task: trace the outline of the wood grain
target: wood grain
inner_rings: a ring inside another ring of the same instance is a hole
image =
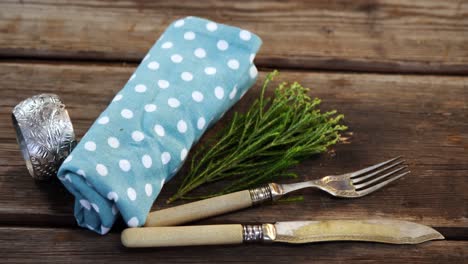
[[[241,261],[245,263],[372,263],[380,262],[389,263],[444,263],[466,263],[468,256],[468,241],[434,241],[416,245],[390,245],[371,243],[324,243],[304,245],[283,245],[279,244],[261,245],[208,246],[200,247],[130,249],[123,247],[120,242],[120,234],[111,233],[105,236],[100,236],[88,231],[54,228],[16,228],[0,228],[0,254],[2,258],[2,263],[28,263],[33,259],[35,263],[96,263],[97,259],[101,263],[127,263],[131,262],[168,263],[237,263]]]
[[[256,62],[260,67],[341,70],[376,72],[397,72],[463,74],[468,73],[468,3],[464,1],[439,1],[435,0],[401,1],[382,0],[332,1],[249,1],[140,1],[132,0],[115,2],[92,0],[75,2],[46,0],[28,1],[5,0],[0,3],[0,56],[4,58],[31,58],[73,60],[139,61],[170,22],[178,18],[190,15],[204,17],[248,29],[260,35],[264,43]]]
[[[400,155],[405,156],[413,173],[368,197],[353,200],[337,199],[315,190],[305,190],[298,193],[304,195],[305,201],[296,203],[282,203],[250,209],[206,220],[199,223],[239,223],[340,218],[345,219],[371,217],[388,217],[415,221],[441,228],[451,236],[468,238],[467,186],[468,174],[468,125],[467,121],[468,77],[368,74],[321,73],[285,71],[279,79],[289,81],[297,80],[311,89],[310,93],[323,99],[322,109],[336,109],[345,114],[351,143],[338,145],[329,153],[307,160],[295,169],[303,179],[311,179],[326,175],[351,171]],[[28,174],[18,148],[10,121],[10,112],[13,106],[21,100],[32,95],[45,92],[58,93],[67,106],[78,137],[82,136],[87,129],[133,72],[135,65],[117,65],[42,63],[32,62],[26,63],[0,63],[0,169],[0,224],[38,226],[76,226],[72,214],[72,198],[59,182],[35,183]],[[165,186],[153,209],[167,208],[165,201],[174,191],[183,175],[183,170],[176,178]],[[259,80],[256,86],[233,108],[238,111],[246,109],[259,94]],[[212,134],[229,120],[231,112],[208,135]]]

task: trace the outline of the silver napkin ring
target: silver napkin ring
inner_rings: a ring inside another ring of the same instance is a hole
[[[45,180],[55,176],[59,167],[75,146],[76,142],[72,124],[65,106],[57,95],[53,94],[41,94],[29,98],[21,102],[13,109],[12,116],[13,125],[16,131],[17,140],[30,175],[35,179],[40,180]]]

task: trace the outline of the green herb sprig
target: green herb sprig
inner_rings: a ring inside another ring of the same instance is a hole
[[[281,178],[294,178],[298,175],[285,171],[313,154],[321,153],[340,139],[340,132],[348,128],[338,123],[343,119],[343,115],[338,115],[335,110],[323,113],[316,107],[320,104],[319,98],[312,99],[307,95],[308,90],[296,82],[292,84],[282,83],[276,88],[274,99],[264,97],[268,85],[279,72],[275,71],[266,76],[261,92],[260,98],[255,101],[246,113],[235,113],[230,124],[219,132],[213,141],[200,147],[191,160],[190,171],[185,177],[177,192],[169,199],[167,203],[180,199],[199,199],[228,193],[255,186]],[[205,196],[192,197],[187,194],[193,190],[203,185],[216,182],[227,179],[229,183],[220,190],[214,190]]]

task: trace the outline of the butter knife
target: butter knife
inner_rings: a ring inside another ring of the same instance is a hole
[[[338,220],[277,222],[273,224],[245,225],[237,224],[166,227],[154,227],[132,228],[125,229],[122,233],[121,240],[124,246],[133,248],[144,247],[158,247],[181,246],[236,244],[252,242],[277,242],[297,244],[330,241],[362,241],[395,244],[417,244],[432,240],[445,239],[442,235],[431,227],[416,223],[407,221],[380,219],[373,220]]]

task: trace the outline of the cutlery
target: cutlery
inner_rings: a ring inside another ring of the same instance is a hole
[[[442,235],[431,227],[412,222],[406,221],[383,219],[373,220],[340,220],[306,221],[277,222],[273,224],[247,225],[236,224],[169,227],[154,227],[132,228],[125,229],[121,235],[122,244],[127,247],[157,247],[180,246],[209,245],[238,244],[250,242],[279,242],[296,244],[329,241],[362,241],[395,244],[416,244],[431,240],[445,239]]]
[[[344,198],[358,198],[369,194],[410,173],[400,156],[386,161],[357,171],[339,175],[334,175],[326,176],[320,179],[290,184],[284,184],[270,183],[264,186],[253,189],[240,191],[199,201],[152,212],[148,216],[144,226],[173,226],[221,214],[238,210],[260,204],[267,201],[275,201],[284,195],[297,190],[311,187],[320,189],[334,196]]]

